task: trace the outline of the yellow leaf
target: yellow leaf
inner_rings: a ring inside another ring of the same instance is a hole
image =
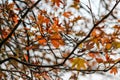
[[[80,69],[86,69],[86,61],[84,59],[80,58],[74,58],[72,61],[72,69],[75,68],[79,70]]]
[[[99,39],[98,38],[94,38],[93,41],[96,45],[98,49],[100,48]]]
[[[116,49],[120,48],[120,42],[112,42],[112,44]]]
[[[119,41],[116,47],[116,48],[120,48],[120,43]]]
[[[83,45],[82,42],[79,46],[80,50],[83,46]]]

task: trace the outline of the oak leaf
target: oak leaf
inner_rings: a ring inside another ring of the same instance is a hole
[[[81,50],[83,46],[82,42],[80,45],[79,43],[79,47]]]
[[[58,41],[56,40],[51,40],[52,45],[56,48],[58,48],[60,45]]]
[[[96,61],[99,63],[103,63],[105,61],[101,58],[96,58]]]
[[[60,0],[52,0],[50,1],[54,3],[52,4],[56,4],[59,8],[61,2],[62,3],[64,3]]]
[[[41,36],[36,36],[36,40],[38,40],[38,43],[42,45],[46,45],[46,41],[47,43],[46,39]]]
[[[89,56],[93,58],[97,57],[96,56],[96,54],[94,53],[90,53],[92,52],[88,53]]]
[[[72,61],[72,69],[76,67],[78,70],[82,69],[86,69],[87,68],[86,65],[86,61],[82,58],[74,58]]]
[[[107,43],[105,47],[107,50],[110,50],[112,46],[112,44],[111,43]]]
[[[63,15],[64,17],[68,18],[73,14],[70,12],[64,12]]]
[[[120,48],[120,42],[114,41],[116,42],[112,42],[112,44],[116,49]]]
[[[114,73],[112,74],[116,75],[116,73],[118,73],[117,67],[113,67],[110,71],[111,74]]]

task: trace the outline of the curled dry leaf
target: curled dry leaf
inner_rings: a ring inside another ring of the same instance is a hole
[[[118,72],[117,67],[113,67],[110,71],[110,73],[116,75]]]

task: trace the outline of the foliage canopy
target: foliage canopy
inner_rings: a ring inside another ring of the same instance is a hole
[[[40,80],[62,80],[61,74],[68,71],[72,73],[70,79],[77,79],[80,73],[84,74],[88,74],[100,72],[109,72],[115,75],[118,73],[118,64],[120,61],[120,55],[117,51],[120,47],[120,16],[119,18],[120,10],[120,0],[98,0],[98,3],[93,3],[97,0],[39,0],[1,0],[0,3],[0,79],[11,79],[11,80],[20,78],[24,80],[28,79],[33,80],[37,79]]]

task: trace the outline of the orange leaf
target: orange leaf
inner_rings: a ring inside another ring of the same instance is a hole
[[[110,71],[111,74],[114,73],[112,74],[116,75],[116,73],[118,73],[117,67],[113,67]]]
[[[70,21],[72,22],[74,22],[72,23],[76,22],[82,18],[83,17],[80,16],[76,17],[72,20]]]
[[[93,30],[91,34],[92,37],[97,37],[97,38],[103,35],[101,35],[102,33],[102,31],[98,28],[97,28]]]
[[[16,15],[14,15],[13,20],[15,23],[16,25],[18,22],[18,16]]]
[[[76,9],[79,9],[80,8],[79,3],[81,1],[77,0],[74,0],[74,3],[70,6]]]
[[[73,0],[76,2],[80,2],[80,0]]]
[[[107,50],[111,49],[112,45],[111,43],[107,43],[105,47]]]
[[[8,7],[11,11],[13,9],[15,4],[14,3],[10,3],[9,5],[8,3]]]
[[[55,40],[51,40],[51,44],[52,43],[54,47],[58,48],[60,44],[59,43],[59,42]]]
[[[96,58],[96,61],[99,63],[103,63],[104,62],[103,59],[99,58]]]
[[[30,47],[26,47],[26,50],[30,50]]]
[[[61,40],[61,36],[60,35],[56,33],[57,34],[52,34],[50,37],[51,40]]]
[[[97,56],[93,53],[88,53],[89,56],[93,58],[95,58]]]
[[[68,53],[62,53],[64,54],[61,56],[66,57],[70,54]]]
[[[118,19],[118,22],[120,22],[120,19]]]
[[[118,29],[120,29],[119,25],[114,25],[113,28]]]
[[[27,62],[28,62],[28,57],[25,53],[24,56],[24,57]]]
[[[50,76],[46,73],[48,72],[43,72],[42,75],[45,79],[46,80],[51,80]]]
[[[110,60],[110,56],[106,53],[105,55],[106,61]]]
[[[50,0],[54,3],[52,4],[56,4],[59,8],[61,2],[62,3],[64,3],[60,0]]]
[[[107,37],[105,37],[101,39],[102,46],[103,45],[106,43],[110,42],[109,38]]]
[[[44,22],[45,17],[40,14],[38,14],[38,20],[37,24],[40,24]]]
[[[28,46],[24,49],[28,50],[32,49],[36,49],[38,47],[32,46]]]
[[[44,45],[46,45],[46,40],[44,39],[40,39],[42,40],[38,40],[39,44]]]
[[[68,18],[73,14],[70,12],[64,12],[63,15],[64,16]]]
[[[36,40],[38,40],[38,43],[42,45],[46,45],[46,41],[47,43],[46,38],[45,40],[42,36],[38,36],[37,35]]]
[[[59,44],[62,45],[64,45],[64,41],[61,39],[60,41],[59,39]]]
[[[2,37],[5,38],[8,36],[8,32],[4,30],[0,31],[2,32]]]

